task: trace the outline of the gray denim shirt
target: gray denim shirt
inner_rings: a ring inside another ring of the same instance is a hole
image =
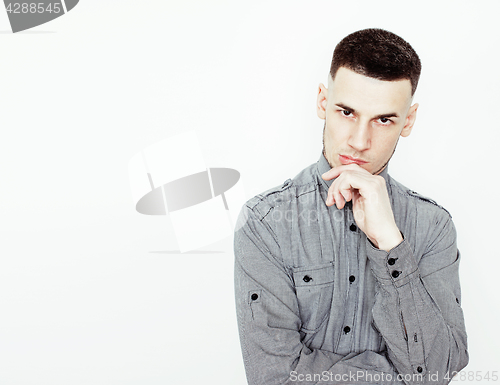
[[[380,174],[385,180],[396,222],[405,240],[388,252],[375,248],[355,223],[350,201],[342,210],[326,205],[327,191],[333,180],[325,181],[320,176],[331,168],[322,153],[320,159],[280,186],[269,190],[248,200],[240,212],[234,237],[236,307],[240,339],[248,383],[252,385],[291,384],[447,384],[456,373],[466,366],[469,360],[459,281],[460,254],[457,248],[455,228],[449,213],[435,202],[408,189],[390,177],[386,169]]]

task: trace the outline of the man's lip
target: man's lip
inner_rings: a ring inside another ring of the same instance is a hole
[[[348,156],[344,155],[339,155],[339,159],[340,161],[343,165],[352,164],[354,163],[359,165],[367,163],[366,161]]]

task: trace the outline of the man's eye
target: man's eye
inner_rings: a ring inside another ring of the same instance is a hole
[[[390,122],[391,122],[391,120],[387,118],[384,117],[379,119],[381,123],[386,124]]]
[[[351,111],[346,110],[342,110],[342,114],[345,116],[350,116],[352,114]]]

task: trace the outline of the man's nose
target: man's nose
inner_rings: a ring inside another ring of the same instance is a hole
[[[351,147],[357,151],[361,152],[366,150],[370,148],[371,144],[371,128],[368,122],[362,122],[360,121],[352,127],[348,142]]]

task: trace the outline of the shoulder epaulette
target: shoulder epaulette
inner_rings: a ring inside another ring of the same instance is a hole
[[[432,199],[428,197],[424,196],[420,194],[415,191],[408,189],[406,192],[410,195],[416,197],[421,200],[424,201],[428,202],[442,209],[447,212],[450,217],[451,217],[451,215],[449,211]]]

